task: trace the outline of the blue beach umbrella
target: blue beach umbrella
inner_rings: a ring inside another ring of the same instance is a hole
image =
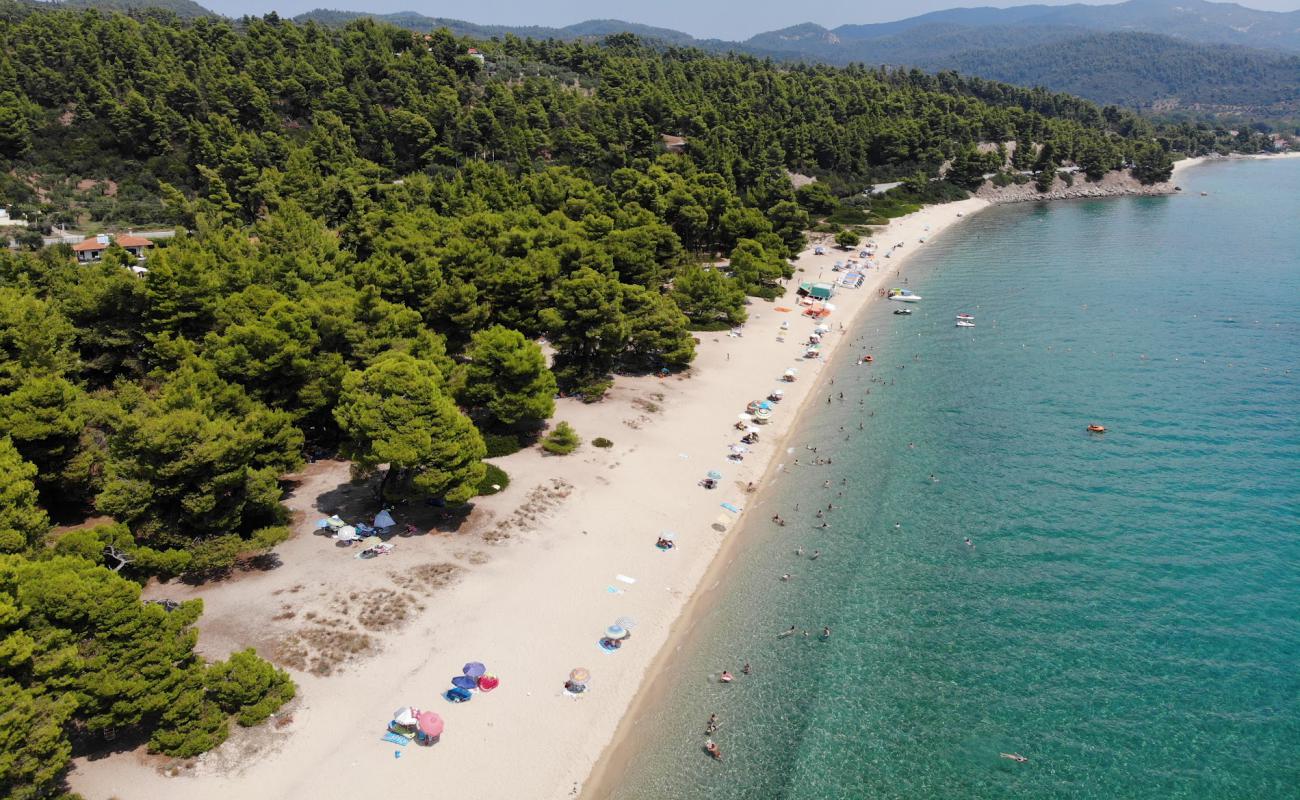
[[[606,629],[605,634],[606,638],[616,640],[624,638],[628,635],[629,631],[619,625],[611,625]]]
[[[723,476],[718,470],[712,470],[707,473],[707,477],[716,480],[720,480]]]
[[[484,664],[480,662],[469,662],[463,666],[463,674],[470,677],[475,678],[480,677],[486,673],[486,668]]]
[[[451,682],[454,687],[469,690],[477,687],[477,681],[475,678],[465,675],[453,677]]]

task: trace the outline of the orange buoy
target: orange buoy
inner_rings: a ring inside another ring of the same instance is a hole
[[[1106,430],[1104,426],[1095,424],[1087,426],[1087,431],[1095,433],[1104,433]]]

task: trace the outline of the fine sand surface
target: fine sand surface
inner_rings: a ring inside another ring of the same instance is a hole
[[[787,433],[804,401],[821,402],[818,377],[824,362],[800,358],[816,322],[800,314],[792,295],[800,280],[831,279],[833,262],[853,256],[828,244],[826,255],[801,254],[787,296],[773,304],[755,300],[741,337],[704,332],[689,376],[619,378],[607,401],[591,405],[561,400],[555,419],[570,421],[587,442],[570,457],[546,457],[534,448],[497,461],[513,479],[506,491],[480,500],[467,520],[436,520],[431,509],[398,508],[394,516],[419,528],[417,535],[395,537],[396,552],[367,562],[313,532],[316,518],[335,511],[355,522],[375,513],[367,486],[349,484],[347,463],[332,461],[313,463],[300,474],[288,503],[295,513],[297,535],[257,568],[212,585],[150,585],[147,596],[205,600],[199,650],[213,659],[250,645],[292,671],[300,697],[267,725],[234,732],[229,743],[191,762],[172,761],[133,750],[76,762],[70,785],[89,800],[128,800],[394,797],[412,792],[451,792],[462,798],[558,798],[576,795],[611,740],[688,601],[696,593],[724,542],[742,529],[721,503],[743,507],[757,499],[746,484],[779,479]],[[928,208],[895,221],[872,237],[881,249],[862,289],[838,291],[822,351],[835,349],[860,308],[873,301],[925,239],[989,204],[974,199]],[[447,721],[442,741],[432,748],[398,747],[379,740],[393,710],[408,704],[435,710]],[[787,393],[743,463],[727,462],[727,449],[741,434],[732,427],[746,404],[779,387]],[[501,680],[500,688],[461,705],[448,705],[439,695],[468,660],[483,661]],[[633,638],[609,655],[596,646],[604,629],[622,616],[636,619]],[[561,692],[567,674],[578,665],[591,669],[590,691],[576,699]],[[676,531],[678,548],[664,553],[653,545],[662,530]],[[723,472],[721,486],[709,492],[696,484],[710,469]],[[588,443],[599,435],[614,440],[612,449],[596,449]],[[789,366],[799,370],[795,384],[778,381]],[[713,527],[723,515],[730,518],[724,533]],[[895,241],[905,245],[884,259]]]

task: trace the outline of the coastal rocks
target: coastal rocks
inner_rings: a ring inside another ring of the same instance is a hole
[[[996,204],[1006,203],[1125,196],[1146,196],[1170,194],[1178,190],[1171,182],[1143,185],[1126,171],[1112,171],[1096,182],[1089,182],[1081,175],[1075,176],[1073,184],[1069,185],[1058,176],[1049,191],[1040,193],[1033,183],[999,187],[987,182],[975,192],[976,196]]]

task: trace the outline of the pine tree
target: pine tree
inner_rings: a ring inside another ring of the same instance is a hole
[[[378,488],[379,495],[415,493],[443,498],[452,503],[462,503],[473,497],[484,472],[482,461],[486,454],[484,441],[472,423],[441,390],[442,379],[432,364],[404,353],[392,353],[377,359],[367,370],[350,372],[344,380],[342,399],[333,413],[346,437],[343,449],[363,472],[373,472],[386,463],[388,467]]]

